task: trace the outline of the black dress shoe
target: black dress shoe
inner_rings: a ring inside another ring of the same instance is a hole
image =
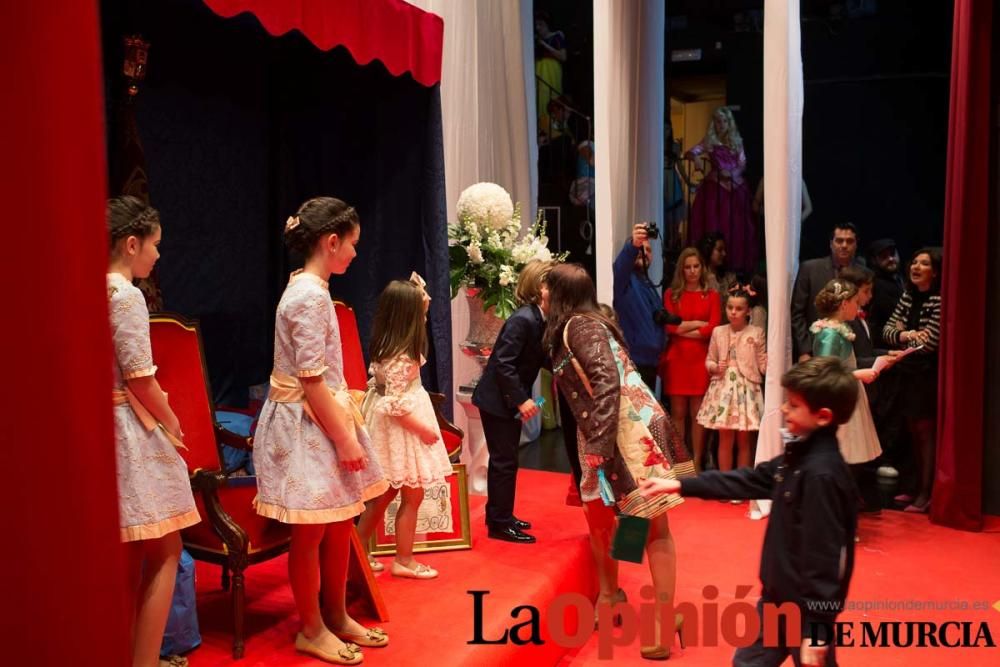
[[[532,528],[532,524],[529,522],[521,520],[516,517],[513,517],[513,525],[518,529],[523,531],[525,530],[529,530]]]
[[[537,541],[535,537],[523,532],[514,525],[500,527],[488,527],[488,536],[491,538],[516,543],[533,543]]]

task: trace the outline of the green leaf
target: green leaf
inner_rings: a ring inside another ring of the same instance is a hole
[[[469,259],[468,253],[466,248],[459,244],[449,246],[449,262],[451,266],[460,265],[464,267],[468,263]]]

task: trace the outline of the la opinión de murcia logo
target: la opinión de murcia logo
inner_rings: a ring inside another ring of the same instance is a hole
[[[664,600],[656,600],[654,588],[648,585],[640,589],[641,602],[637,606],[624,603],[598,605],[598,659],[612,659],[615,646],[631,646],[637,636],[644,645],[657,644],[656,618],[662,619],[660,636],[673,637],[676,614],[683,616],[681,635],[686,646],[718,646],[721,642],[734,648],[752,645],[763,628],[764,646],[779,646],[779,628],[785,627],[785,645],[796,646],[802,642],[801,609],[793,603],[763,603],[761,616],[754,604],[745,599],[754,587],[747,585],[736,586],[736,601],[718,604],[719,588],[710,585],[703,588],[704,601],[699,605],[688,601],[674,605]],[[838,647],[945,647],[950,648],[969,647],[996,648],[988,621],[902,621],[860,622],[838,621],[831,624],[810,623],[808,635],[820,642],[835,641]],[[483,622],[489,590],[467,590],[473,601],[473,637],[466,642],[471,645],[526,644],[542,645],[542,612],[534,605],[517,605],[508,612],[513,623],[497,636],[485,637]],[[595,616],[595,604],[579,592],[558,595],[546,608],[545,623],[549,639],[564,648],[579,648],[591,638],[594,628],[586,622]],[[812,606],[822,611],[836,611],[840,604],[831,603]],[[612,619],[620,614],[621,627],[613,627]],[[575,615],[575,630],[568,630]]]

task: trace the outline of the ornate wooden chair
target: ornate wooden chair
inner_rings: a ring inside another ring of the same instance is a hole
[[[343,301],[334,300],[335,312],[338,318],[343,352],[345,381],[352,392],[366,392],[368,376],[357,321],[353,309]],[[437,419],[451,463],[459,462],[464,435],[463,431],[445,417],[441,410],[446,398],[442,393],[428,392],[434,406]]]
[[[184,546],[195,559],[217,564],[222,567],[222,588],[231,591],[234,635],[232,653],[234,660],[244,656],[245,569],[249,566],[269,560],[287,551],[291,540],[291,526],[258,515],[251,505],[257,490],[255,476],[229,476],[223,469],[220,445],[246,449],[252,449],[252,437],[244,437],[222,428],[215,420],[205,365],[202,341],[197,322],[172,313],[155,313],[150,318],[153,355],[159,367],[157,376],[183,426],[187,450],[180,450],[188,466],[196,502],[203,521],[181,532]],[[387,620],[387,614],[356,533],[352,542],[351,578],[363,588],[360,592],[373,609],[375,617],[381,621]]]

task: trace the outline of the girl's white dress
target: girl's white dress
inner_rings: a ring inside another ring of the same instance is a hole
[[[838,428],[838,439],[841,453],[847,464],[857,464],[869,462],[880,456],[882,451],[870,409],[864,384],[859,380],[856,407],[849,420]],[[821,319],[811,325],[810,330],[814,335],[813,356],[835,356],[841,359],[848,370],[853,371],[858,369],[852,342],[855,335],[846,324],[830,320]]]
[[[192,494],[187,466],[175,447],[159,428],[148,429],[140,420],[130,401],[127,389],[127,380],[154,375],[157,369],[152,360],[148,310],[142,292],[122,275],[110,272],[107,277],[111,328],[115,355],[113,397],[119,507],[120,539],[126,541],[153,539],[198,523],[200,519]]]
[[[426,488],[442,483],[445,477],[452,474],[453,469],[441,436],[432,402],[420,379],[420,364],[404,353],[382,362],[373,362],[369,370],[371,375],[369,399],[366,403],[365,416],[373,446],[388,482],[394,488],[405,486]],[[397,418],[410,413],[434,428],[438,435],[437,442],[427,445],[414,433],[402,425]]]
[[[344,381],[342,349],[338,323],[327,283],[313,274],[297,272],[292,277],[279,303],[276,317],[274,355],[270,394],[261,412],[254,442],[254,464],[257,473],[258,495],[254,502],[257,513],[286,523],[299,524],[327,523],[352,519],[364,510],[364,502],[382,494],[388,488],[359,413],[355,425],[356,437],[370,463],[358,472],[343,469],[333,442],[310,415],[299,378],[322,376],[323,381],[348,415],[355,411]]]

